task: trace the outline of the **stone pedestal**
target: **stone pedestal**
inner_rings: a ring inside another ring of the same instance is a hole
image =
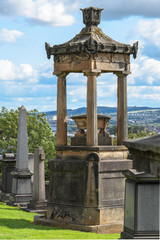
[[[31,182],[31,178],[32,174],[29,170],[25,169],[26,170],[18,170],[17,168],[12,171],[13,180],[12,183],[12,192],[10,195],[10,202],[9,204],[13,205],[17,205],[21,207],[27,207],[27,205],[30,201],[32,198]]]
[[[16,162],[15,155],[16,154],[11,153],[7,153],[3,155],[3,159],[1,160],[2,166],[2,189],[1,193],[0,200],[4,202],[9,200],[9,194],[11,193],[12,185],[12,175],[11,173],[15,167]]]
[[[121,234],[121,239],[159,239],[159,232],[160,228],[159,221],[159,196],[160,191],[159,186],[159,181],[158,177],[154,176],[154,175],[143,172],[138,172],[133,169],[124,172],[125,177],[127,178],[126,182],[125,199],[125,203],[124,226],[124,230]]]
[[[39,219],[38,222],[44,224],[65,228],[76,229],[100,233],[108,233],[121,232],[123,224],[124,198],[124,177],[121,172],[132,167],[132,161],[127,158],[128,152],[126,148],[122,146],[90,147],[72,147],[74,146],[62,147],[58,146],[57,149],[57,159],[50,161],[49,166],[51,170],[49,190],[49,197],[47,207],[47,219]]]
[[[113,139],[108,133],[102,134],[99,133],[98,136],[98,145],[100,146],[109,145],[113,145]],[[79,136],[76,136],[71,138],[71,145],[74,146],[86,146],[87,144],[87,137],[83,135]]]

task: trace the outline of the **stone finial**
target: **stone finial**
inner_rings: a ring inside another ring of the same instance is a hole
[[[104,10],[99,8],[93,7],[89,7],[84,9],[79,9],[82,10],[83,14],[83,23],[87,26],[85,27],[96,26],[100,23],[101,14],[101,11]]]

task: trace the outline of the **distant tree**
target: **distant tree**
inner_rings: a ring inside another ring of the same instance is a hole
[[[45,117],[45,113],[39,113],[35,108],[34,110],[28,111],[27,112],[27,120],[28,142],[28,146],[29,152],[34,153],[34,150],[39,146],[43,146],[46,157],[45,164],[45,175],[47,179],[49,174],[48,169],[48,160],[54,158],[55,158],[56,154],[55,146],[56,142],[56,137],[54,136],[51,128]],[[12,110],[8,111],[7,108],[3,107],[0,113],[0,150],[1,154],[8,152],[11,152],[16,153],[17,145],[18,117],[19,111],[19,109],[15,110]]]
[[[156,134],[156,133],[152,131],[148,132],[147,132],[145,127],[143,126],[130,126],[128,129],[128,138],[130,139],[142,137],[151,136]]]
[[[145,127],[143,126],[130,126],[128,129],[128,139],[138,138],[142,137],[151,136],[156,134],[157,133],[152,131],[148,132],[147,132]],[[115,136],[115,138],[113,140],[113,144],[116,145],[117,145],[117,127],[118,126],[114,125],[109,129],[110,134],[114,134]]]

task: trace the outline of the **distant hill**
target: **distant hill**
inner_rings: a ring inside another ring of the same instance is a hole
[[[97,112],[100,114],[106,114],[117,113],[117,107],[112,107],[98,106],[97,108]],[[67,114],[68,116],[75,115],[85,114],[87,112],[87,108],[85,107],[81,107],[83,108],[71,109],[67,109]],[[159,109],[160,111],[160,108],[155,108],[145,107],[129,106],[128,107],[128,112],[137,111],[143,111]],[[57,115],[57,111],[48,111],[47,113],[46,111],[46,116],[51,115]]]

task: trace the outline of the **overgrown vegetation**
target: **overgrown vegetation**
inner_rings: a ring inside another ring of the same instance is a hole
[[[39,146],[43,146],[46,157],[45,162],[45,176],[47,180],[49,175],[48,166],[48,160],[55,157],[56,156],[55,145],[56,141],[56,137],[54,136],[51,128],[45,117],[45,113],[39,113],[35,108],[34,110],[28,111],[27,112],[27,120],[28,142],[28,146],[29,152],[34,153],[34,150]],[[1,154],[8,152],[11,152],[16,153],[17,145],[18,117],[19,111],[19,109],[15,110],[11,110],[9,111],[4,107],[2,107],[2,109],[0,113],[0,148]]]
[[[35,213],[31,213],[25,212],[21,210],[16,207],[11,207],[6,205],[0,202],[0,239],[118,239],[120,236],[120,234],[99,234],[82,232],[56,228],[48,227],[40,225],[35,225],[33,224],[33,220]]]

